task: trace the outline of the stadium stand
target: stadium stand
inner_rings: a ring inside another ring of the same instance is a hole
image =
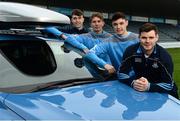
[[[180,28],[177,26],[169,24],[157,24],[157,26],[158,26],[160,31],[166,35],[178,41],[180,41]]]
[[[159,41],[162,42],[173,42],[180,41],[180,28],[169,24],[155,24],[158,26],[159,30],[159,34],[160,38]],[[143,24],[145,23],[143,22],[129,21],[129,23],[128,30],[135,33],[138,33],[138,28]],[[106,20],[106,26],[103,28],[107,31],[111,33],[113,33],[113,32],[110,21],[108,20]]]
[[[170,29],[169,30],[169,26],[171,26],[171,32],[169,32],[169,34],[173,33],[175,30],[177,33],[180,32],[180,26],[179,28],[177,27],[172,26],[174,25],[158,24],[157,25],[159,28],[159,34],[160,38],[158,42],[159,44],[165,48],[179,48],[180,46],[180,42],[176,41],[178,40],[172,37],[172,36],[167,34]],[[138,33],[138,28],[143,24],[145,23],[143,22],[129,21],[129,23],[128,30],[135,33]],[[113,29],[111,25],[111,21],[109,19],[105,19],[106,26],[105,24],[104,29],[104,30],[108,32],[113,33]],[[84,23],[87,28],[90,28],[89,21],[89,19],[87,18],[85,18],[85,23]],[[178,36],[180,35],[180,33],[178,34],[175,35]]]

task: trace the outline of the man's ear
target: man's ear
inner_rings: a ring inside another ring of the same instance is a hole
[[[127,19],[126,21],[127,27],[129,23],[129,22]]]
[[[105,23],[103,20],[103,28],[105,24]]]
[[[156,42],[157,41],[159,40],[159,36],[160,35],[156,34],[156,40],[157,38]]]
[[[85,19],[83,16],[82,16],[83,24]]]

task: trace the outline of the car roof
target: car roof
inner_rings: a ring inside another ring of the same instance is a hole
[[[54,11],[48,9],[35,6],[26,4],[11,2],[0,2],[0,13],[1,17],[0,18],[0,22],[20,22],[18,23],[25,22],[48,23],[65,24],[69,24],[70,22],[70,21],[69,17],[60,13],[58,13]]]

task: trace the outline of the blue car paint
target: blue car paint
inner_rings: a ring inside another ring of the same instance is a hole
[[[0,92],[0,96],[1,94],[0,98],[0,102],[3,103],[4,101],[4,100],[8,94]]]
[[[17,114],[13,112],[4,105],[4,99],[7,95],[8,94],[4,94],[0,93],[1,97],[0,95],[0,120],[24,120],[22,118],[17,115]]]
[[[57,107],[59,106],[57,104],[55,107],[55,103],[48,102],[48,100],[51,100],[53,102],[58,102],[57,103],[61,100],[61,96],[60,99],[58,95],[58,97],[53,97],[53,96],[42,98],[45,97],[38,94],[40,93],[35,94],[33,93],[31,94],[29,93],[21,95],[21,94],[14,95],[16,94],[9,95],[6,100],[5,103],[10,109],[14,111],[18,114],[22,116],[25,120],[62,120],[82,120],[80,117],[75,114],[72,113],[64,110],[64,109]],[[12,101],[14,102],[11,102]]]
[[[138,92],[127,86],[117,81],[106,81],[108,82],[95,83],[91,84],[87,84],[59,89],[55,89],[44,91],[31,93],[21,94],[10,94],[6,99],[5,103],[10,109],[14,111],[20,115],[24,118],[30,120],[41,120],[39,119],[48,120],[81,120],[81,119],[88,120],[180,120],[180,101],[166,94],[154,93]]]

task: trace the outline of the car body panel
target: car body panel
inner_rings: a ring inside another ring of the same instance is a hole
[[[15,113],[11,111],[11,110],[7,108],[8,107],[4,105],[4,98],[9,94],[1,93],[0,92],[1,97],[0,95],[0,120],[22,120],[24,119],[20,117]]]
[[[13,104],[10,99],[10,102],[9,100],[5,101],[5,103],[11,110],[15,111],[18,115],[22,116],[25,120],[82,120],[81,117],[78,116],[72,113],[53,105],[45,100],[36,98],[36,97],[37,96],[33,95],[28,96],[30,97],[24,96],[28,98],[18,97],[12,97]],[[13,103],[15,102],[13,101],[17,102],[17,101],[22,104],[21,105]],[[61,101],[60,99],[59,101]],[[11,96],[10,97],[11,99]]]
[[[21,115],[26,119],[32,118],[36,117],[38,119],[53,119],[60,118],[62,114],[64,116],[63,112],[68,112],[72,114],[76,114],[80,119],[91,120],[135,120],[180,120],[180,116],[178,112],[180,112],[180,102],[176,99],[172,97],[169,98],[167,94],[151,93],[138,92],[127,86],[117,81],[108,81],[104,82],[89,84],[82,85],[60,89],[56,89],[39,92],[34,93],[20,94],[11,94],[6,98],[5,104],[10,108],[15,111],[20,115]],[[27,116],[26,112],[35,117],[25,117]],[[66,119],[71,120],[71,116],[67,115]],[[48,110],[47,112],[46,107]]]
[[[62,80],[62,81],[66,80],[70,80],[76,78],[76,79],[81,78],[92,78],[91,74],[88,71],[85,67],[79,68],[74,65],[74,60],[81,57],[80,55],[72,51],[68,52],[70,53],[65,53],[61,47],[64,43],[61,41],[56,41],[52,39],[52,40],[47,41],[47,43],[50,47],[52,50],[53,54],[54,54],[57,65],[57,69],[51,74],[44,76],[34,76],[25,74],[20,71],[9,62],[5,57],[0,54],[0,62],[1,60],[0,67],[1,71],[0,72],[1,81],[0,79],[1,86],[0,84],[1,91],[4,87],[6,91],[7,89],[5,88],[10,88],[18,86],[22,86],[38,84]],[[23,41],[27,40],[31,41],[32,40],[41,41],[45,41],[45,40],[31,36],[21,36],[16,35],[12,36],[6,35],[2,35],[4,36],[0,37],[0,41],[4,40],[7,41],[11,40],[16,41]],[[8,39],[8,40],[5,39],[9,38]]]

